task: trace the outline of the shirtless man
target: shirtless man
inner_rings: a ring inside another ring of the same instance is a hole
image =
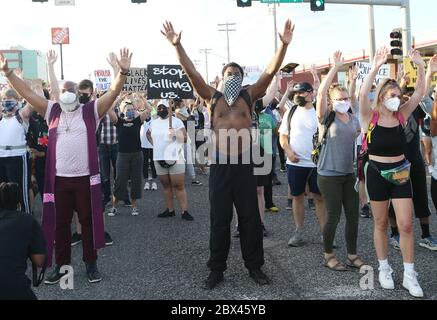
[[[211,126],[216,146],[214,152],[221,160],[211,165],[209,187],[211,231],[210,238],[210,258],[207,264],[211,272],[205,282],[205,289],[212,289],[223,280],[223,273],[227,268],[226,262],[230,245],[230,230],[234,204],[237,210],[240,229],[240,241],[243,258],[250,277],[258,284],[263,285],[270,283],[268,277],[261,271],[261,267],[264,263],[263,240],[261,221],[258,212],[256,182],[252,161],[244,161],[245,156],[250,152],[250,140],[241,139],[241,136],[249,136],[252,124],[253,102],[262,97],[281,65],[293,36],[294,26],[291,21],[287,19],[283,33],[279,34],[281,45],[268,67],[256,83],[242,90],[242,83],[244,75],[242,67],[235,63],[230,63],[224,67],[222,73],[224,85],[223,94],[206,83],[186,53],[181,43],[181,33],[176,33],[171,23],[167,21],[163,26],[162,33],[175,48],[179,61],[199,96],[207,102],[211,120]],[[235,141],[234,134],[238,135],[237,148],[228,141]],[[240,132],[247,132],[249,135],[241,135]]]

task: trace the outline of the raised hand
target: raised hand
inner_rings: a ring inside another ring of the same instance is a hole
[[[7,58],[4,57],[2,53],[0,53],[0,71],[2,71],[6,73],[10,71],[8,66],[8,62]]]
[[[282,36],[279,32],[279,37],[283,44],[287,45],[291,43],[295,26],[291,21],[292,20],[288,19],[285,24],[283,33]]]
[[[292,79],[291,81],[287,83],[287,92],[290,93],[293,88],[295,84],[295,83]]]
[[[118,67],[117,61],[117,57],[115,53],[114,52],[110,52],[112,53],[109,53],[109,57],[107,59],[108,64],[114,69],[117,69]]]
[[[172,24],[170,21],[166,21],[163,25],[163,29],[165,30],[161,30],[161,32],[167,39],[171,44],[175,46],[179,44],[180,43],[182,31],[180,33],[176,33]]]
[[[355,65],[349,69],[348,74],[348,78],[349,82],[351,82],[357,80],[358,76],[358,65]]]
[[[334,64],[336,67],[340,67],[344,65],[344,58],[342,56],[342,52],[340,51],[336,51],[333,56],[333,60]]]
[[[129,49],[125,48],[121,49],[120,50],[120,58],[119,60],[116,56],[115,58],[118,66],[121,70],[121,71],[125,73],[129,71],[131,63],[132,53],[129,53]]]
[[[55,51],[53,50],[49,50],[49,52],[47,54],[47,61],[48,65],[54,66],[53,65],[56,63],[57,59],[57,55]]]
[[[437,72],[437,54],[435,54],[430,60],[428,66],[428,71],[429,69],[431,73],[433,73]]]
[[[388,48],[384,46],[384,47],[378,49],[374,57],[373,65],[377,68],[379,69],[382,65],[386,63],[388,56],[389,52]]]
[[[419,66],[425,66],[425,63],[419,51],[414,49],[411,49],[409,52],[409,56],[412,62]]]

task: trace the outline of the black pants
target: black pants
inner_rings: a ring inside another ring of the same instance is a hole
[[[286,159],[284,151],[281,145],[280,144],[279,139],[277,139],[277,143],[278,151],[280,159],[280,163],[285,166],[286,162]]]
[[[152,178],[156,180],[157,176],[154,162],[153,157],[153,150],[152,148],[148,149],[142,148],[143,154],[144,163],[143,166],[143,176],[145,180],[148,180],[149,173],[148,172],[149,164],[152,172]]]
[[[237,211],[240,234],[240,241],[242,253],[246,268],[251,269],[256,269],[261,267],[264,263],[263,238],[262,230],[257,201],[256,178],[253,172],[253,165],[232,164],[211,164],[209,183],[209,196],[211,209],[210,214],[211,223],[210,246],[210,258],[207,264],[211,271],[224,271],[227,267],[226,261],[228,256],[230,245],[230,235],[231,223],[233,215],[233,205],[235,205]]]
[[[30,213],[29,197],[28,164],[27,155],[12,157],[0,157],[0,182],[12,182],[17,183],[22,191],[21,198],[21,209],[23,212]]]
[[[424,164],[412,164],[410,171],[410,177],[413,195],[412,199],[414,207],[414,211],[416,218],[425,218],[430,216],[431,214],[428,203],[428,193],[427,188],[426,173]],[[395,218],[395,213],[392,205],[390,202],[389,215],[390,217]]]
[[[437,180],[436,180],[433,178],[431,178],[431,195],[434,206],[437,210]]]
[[[37,183],[38,188],[38,192],[40,193],[42,200],[42,195],[44,191],[44,185],[45,169],[45,165],[46,157],[42,157],[40,158],[36,158],[35,161],[35,176]]]
[[[267,185],[264,186],[264,192],[265,208],[268,209],[274,207],[272,192],[272,173],[269,174],[268,179]]]

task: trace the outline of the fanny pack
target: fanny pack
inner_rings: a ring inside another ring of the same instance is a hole
[[[159,160],[158,162],[160,166],[166,169],[170,168],[175,165],[177,161],[171,161],[171,163],[170,163],[165,160]]]
[[[395,185],[400,186],[405,184],[409,181],[410,177],[410,173],[411,163],[407,160],[405,160],[402,164],[397,167],[390,169],[384,170],[380,170],[370,159],[369,164],[374,169],[385,179]]]

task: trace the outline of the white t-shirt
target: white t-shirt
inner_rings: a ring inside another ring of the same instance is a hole
[[[10,150],[0,149],[0,158],[11,157],[16,157],[25,155],[27,153],[27,149],[26,134],[28,130],[29,124],[24,122],[20,123],[17,119],[15,115],[11,117],[2,117],[0,120],[0,146],[4,147],[9,146],[20,147],[21,145],[22,148]]]
[[[148,120],[150,121],[145,121],[142,126],[141,129],[140,133],[141,143],[141,147],[145,149],[153,149],[153,145],[151,144],[147,138],[147,131],[148,131],[153,120],[153,119]]]
[[[311,158],[312,148],[313,150],[312,138],[318,127],[316,113],[314,108],[307,109],[304,107],[297,107],[297,108],[291,120],[290,127],[289,145],[296,154],[299,159],[299,162],[293,164],[287,157],[287,164],[302,167],[317,167],[312,161]],[[290,111],[289,109],[283,116],[283,120],[279,129],[279,134],[289,135],[287,122]]]
[[[165,119],[157,118],[151,124],[149,129],[151,133],[153,141],[153,156],[155,161],[162,160],[180,160],[184,161],[184,144],[179,142],[170,140],[168,133],[169,129],[169,119]],[[185,128],[183,122],[179,119],[173,116],[172,123],[173,128],[177,131]]]

